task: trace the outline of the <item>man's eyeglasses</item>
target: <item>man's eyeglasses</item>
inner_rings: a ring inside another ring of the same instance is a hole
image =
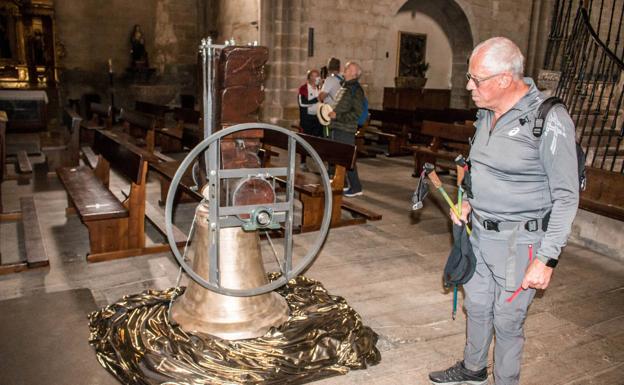
[[[468,82],[471,80],[473,81],[477,89],[478,87],[479,89],[480,84],[485,81],[486,81],[495,77],[504,74],[502,73],[495,74],[484,78],[479,79],[468,72],[466,74],[466,78]]]

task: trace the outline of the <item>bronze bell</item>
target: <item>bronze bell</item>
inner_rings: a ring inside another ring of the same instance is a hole
[[[284,323],[289,318],[289,308],[284,298],[274,292],[248,297],[228,296],[211,291],[191,280],[184,294],[172,304],[171,316],[184,330],[206,334],[229,340],[247,339],[263,336],[270,328]],[[219,265],[221,286],[231,289],[251,289],[268,283],[267,275],[263,265],[258,232],[244,232],[240,227],[221,229],[219,242],[220,252],[220,261]],[[209,256],[210,232],[208,226],[208,206],[201,203],[196,210],[195,233],[190,252],[193,259],[193,270],[207,281],[209,274]]]

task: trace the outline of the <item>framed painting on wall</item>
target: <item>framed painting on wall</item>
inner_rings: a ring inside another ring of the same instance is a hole
[[[397,77],[417,77],[422,76],[419,69],[424,62],[425,64],[427,35],[425,34],[411,33],[399,31],[397,57]]]

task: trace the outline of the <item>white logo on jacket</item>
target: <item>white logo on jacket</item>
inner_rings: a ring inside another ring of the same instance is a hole
[[[520,130],[520,128],[519,127],[515,127],[511,129],[508,133],[509,136],[515,136]]]
[[[549,114],[550,119],[547,119],[546,124],[544,135],[547,137],[551,132],[554,135],[550,145],[550,149],[552,154],[554,155],[556,151],[557,143],[557,139],[559,135],[563,136],[565,139],[566,135],[563,126],[563,125],[558,118],[557,114],[553,113],[554,114]]]

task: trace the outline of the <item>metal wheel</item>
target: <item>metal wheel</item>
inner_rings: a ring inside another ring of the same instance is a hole
[[[166,232],[171,249],[176,259],[184,271],[196,282],[205,288],[221,294],[233,296],[252,296],[267,293],[285,284],[292,278],[298,275],[311,264],[325,241],[330,226],[332,207],[332,193],[329,177],[321,159],[312,146],[294,132],[274,125],[261,123],[246,123],[235,125],[215,133],[206,138],[190,151],[179,167],[172,179],[166,200],[165,213]],[[284,247],[284,257],[280,267],[282,274],[280,278],[262,286],[247,290],[232,289],[221,286],[218,272],[219,260],[219,228],[240,226],[244,224],[240,217],[258,218],[258,223],[262,227],[268,215],[280,222],[285,222]],[[208,179],[208,199],[210,228],[212,239],[209,252],[210,270],[208,280],[197,274],[185,260],[175,242],[172,219],[174,199],[177,188],[186,170],[203,151]],[[303,148],[319,167],[324,190],[325,202],[322,223],[317,237],[306,254],[296,266],[292,266],[293,240],[294,187],[296,151],[297,144]],[[236,132],[257,129],[276,131],[288,137],[288,167],[245,169],[221,169],[219,157],[221,139]],[[249,177],[251,175],[260,175],[269,177],[286,176],[286,201],[269,204],[236,206],[220,206],[221,179]]]

